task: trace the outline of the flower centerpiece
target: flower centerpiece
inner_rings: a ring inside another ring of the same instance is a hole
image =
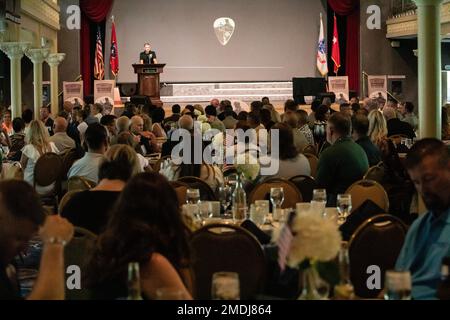
[[[293,221],[291,227],[293,237],[287,259],[287,263],[290,267],[301,269],[303,289],[299,299],[304,300],[318,300],[327,298],[329,293],[329,285],[319,277],[318,268],[319,264],[329,262],[336,258],[341,247],[342,238],[337,225],[331,219],[325,219],[318,215],[310,213],[298,215]]]
[[[235,163],[236,168],[238,175],[242,177],[245,181],[251,182],[255,181],[259,177],[260,171],[260,165],[257,159],[247,152],[242,154],[237,155]]]

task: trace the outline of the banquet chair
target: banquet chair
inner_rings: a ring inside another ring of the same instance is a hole
[[[249,204],[253,204],[256,200],[266,200],[270,199],[270,192],[271,188],[283,187],[284,193],[284,200],[282,206],[283,209],[288,208],[295,208],[297,203],[303,202],[302,194],[301,193],[294,183],[285,179],[277,178],[271,178],[255,186],[250,194],[249,199]]]
[[[350,194],[352,198],[352,212],[356,210],[367,200],[371,200],[382,209],[386,212],[389,212],[389,199],[387,194],[384,188],[378,182],[371,180],[361,180],[356,182],[347,189],[346,194]]]
[[[240,298],[243,300],[251,299],[262,293],[264,286],[266,275],[265,256],[260,243],[250,232],[238,226],[222,224],[211,224],[200,229],[191,236],[190,243],[192,250],[192,261],[195,283],[195,298],[202,300],[211,300],[211,293],[212,277],[215,272],[235,272],[239,274],[240,288]]]
[[[64,153],[62,160],[63,158],[62,179],[65,180],[67,179],[67,175],[74,162],[82,158],[82,156],[79,149],[74,148]]]
[[[383,179],[385,172],[382,161],[376,165],[371,167],[370,167],[366,173],[363,178],[365,180],[372,180],[377,182],[380,183],[384,180]]]
[[[13,162],[11,163],[3,163],[2,166],[1,174],[1,178],[0,180],[23,180],[24,176],[23,170],[21,166],[20,162]]]
[[[350,275],[351,281],[354,287],[356,296],[363,298],[376,298],[382,290],[370,290],[367,286],[367,281],[370,274],[367,273],[368,266],[377,265],[381,271],[381,285],[383,288],[385,272],[395,268],[395,264],[404,242],[407,231],[407,227],[401,220],[394,216],[382,214],[384,215],[378,215],[367,220],[360,226],[356,230],[351,237],[349,243]]]
[[[317,150],[315,146],[313,145],[308,145],[304,147],[302,151],[303,154],[310,154],[316,156],[317,156]]]
[[[185,183],[177,181],[169,181],[170,184],[174,189],[177,195],[178,202],[180,207],[184,204],[186,204],[187,198],[186,193],[187,195],[187,189],[190,187]]]
[[[318,188],[317,187],[317,183],[315,179],[313,177],[304,175],[300,175],[289,178],[289,181],[293,182],[301,193],[304,202],[308,202],[312,201],[313,195],[313,190]]]
[[[55,207],[55,212],[58,208],[58,198],[61,192],[61,182],[62,164],[62,160],[60,156],[55,153],[46,153],[41,156],[36,162],[34,169],[34,176],[33,185],[35,189],[39,186],[42,187],[48,187],[53,185],[53,189],[46,194],[40,195],[42,203],[47,206],[51,205]]]
[[[90,180],[83,177],[76,176],[72,176],[74,177],[69,178],[67,185],[68,189],[68,192],[73,191],[84,191],[89,190],[95,187],[96,187],[96,183]]]
[[[315,155],[307,153],[305,153],[304,156],[308,159],[310,166],[311,172],[311,176],[315,177],[317,172],[318,165],[319,159]]]
[[[68,202],[72,199],[74,195],[82,191],[80,190],[71,190],[73,191],[68,191],[62,198],[59,203],[58,213],[61,215],[65,206],[66,206]]]
[[[74,235],[71,241],[65,246],[64,255],[65,270],[71,266],[76,266],[80,267],[81,271],[85,270],[85,267],[93,251],[98,236],[86,229],[79,227],[75,227],[74,231]],[[89,291],[83,283],[83,277],[81,277],[81,290],[69,290],[66,285],[66,300],[89,300]],[[66,275],[66,280],[70,275]]]
[[[210,186],[204,181],[199,178],[195,177],[187,176],[188,177],[183,177],[178,179],[178,181],[187,184],[189,188],[193,188],[201,190],[200,191],[200,199],[204,201],[217,201],[217,198],[214,192]]]

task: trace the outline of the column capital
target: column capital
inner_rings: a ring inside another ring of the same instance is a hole
[[[29,49],[25,54],[33,63],[34,64],[42,64],[47,58],[49,54],[49,49]]]
[[[66,55],[65,53],[51,53],[53,54],[49,54],[46,60],[48,64],[52,67],[56,67],[65,59]]]
[[[0,50],[2,50],[9,58],[10,59],[20,59],[23,57],[24,53],[28,51],[28,50],[31,45],[31,43],[27,42],[3,42],[5,43],[0,43]]]
[[[442,0],[415,0],[415,2],[418,7],[423,6],[439,6],[444,1]]]

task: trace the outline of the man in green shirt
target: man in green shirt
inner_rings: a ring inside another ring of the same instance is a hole
[[[342,194],[355,182],[363,178],[369,167],[367,155],[363,149],[351,139],[351,121],[349,117],[339,112],[332,115],[328,121],[327,130],[327,141],[332,145],[320,154],[317,175],[317,184],[327,190],[328,200],[328,206],[336,206],[337,194]]]

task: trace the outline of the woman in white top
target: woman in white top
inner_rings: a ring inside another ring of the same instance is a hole
[[[59,153],[59,152],[54,143],[49,141],[49,135],[47,130],[42,122],[34,119],[30,124],[29,129],[25,138],[26,146],[22,150],[22,157],[20,162],[24,172],[24,180],[33,186],[34,184],[34,168],[37,161],[41,156],[47,153]],[[42,195],[50,192],[54,186],[50,185],[51,186],[44,187],[36,186],[36,192]]]
[[[152,132],[156,137],[157,138],[163,138],[167,139],[167,135],[161,124],[165,117],[165,113],[163,108],[156,108],[152,113],[152,121],[153,123],[152,128]]]
[[[306,175],[308,176],[312,173],[308,159],[303,154],[299,153],[294,143],[293,133],[291,127],[284,123],[278,123],[273,126],[271,130],[278,130],[279,134],[279,151],[272,150],[269,163],[266,158],[260,162],[266,166],[275,165],[277,161],[279,165],[277,171],[278,172],[266,178],[283,178],[287,179],[299,175]]]

